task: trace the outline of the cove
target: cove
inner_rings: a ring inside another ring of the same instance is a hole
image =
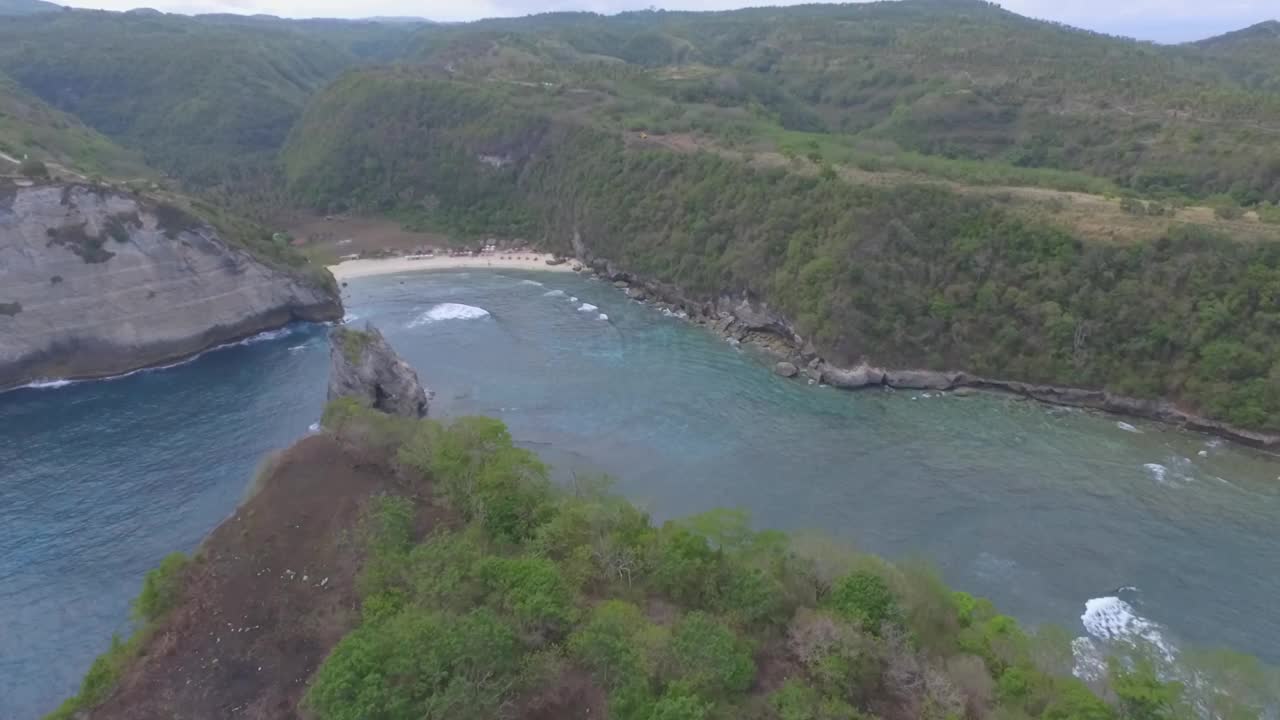
[[[953,586],[986,596],[1025,622],[1055,622],[1082,636],[1122,633],[1144,619],[1168,642],[1223,645],[1276,662],[1279,647],[1280,541],[1273,532],[1280,501],[1280,463],[1262,454],[1196,434],[989,395],[962,398],[921,392],[845,392],[775,377],[760,360],[693,326],[631,301],[607,284],[570,274],[473,272],[412,273],[352,280],[346,291],[350,322],[373,321],[434,391],[433,417],[482,414],[503,418],[519,442],[539,452],[560,476],[604,471],[618,478],[617,489],[649,508],[659,521],[721,506],[747,508],[759,526],[823,530],[866,550],[898,558],[920,555],[937,565]],[[70,691],[113,632],[127,630],[128,604],[146,571],[173,549],[189,550],[231,511],[265,454],[305,434],[323,407],[328,350],[322,327],[301,326],[277,337],[209,353],[188,364],[118,379],[0,395],[0,714],[22,720],[49,710]]]

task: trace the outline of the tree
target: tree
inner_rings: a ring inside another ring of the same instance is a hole
[[[837,583],[832,592],[829,601],[830,606],[845,619],[857,623],[865,630],[872,633],[879,633],[883,623],[895,623],[901,620],[901,610],[888,585],[881,576],[867,571],[856,571],[846,576]]]
[[[755,673],[755,666],[747,644],[736,636],[732,630],[706,613],[694,612],[685,617],[672,632],[669,672],[673,679],[687,683],[694,690],[712,698],[745,691],[750,685]]]
[[[1109,672],[1112,688],[1118,698],[1122,716],[1126,720],[1175,720],[1190,717],[1184,701],[1184,686],[1177,681],[1164,682],[1158,678],[1154,664],[1148,657],[1138,657],[1127,663],[1115,657],[1109,661]]]

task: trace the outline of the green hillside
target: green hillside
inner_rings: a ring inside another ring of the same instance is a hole
[[[199,21],[181,17],[77,11],[21,18],[0,25],[0,68],[39,97],[122,144],[142,151],[151,165],[200,186],[239,181],[269,164],[309,94],[357,60],[350,52],[322,38],[305,37],[293,31]]]
[[[1208,226],[1171,221],[1149,242],[1106,242],[1081,238],[1071,230],[1072,209],[1031,215],[1021,202],[939,185],[904,181],[871,182],[829,164],[793,164],[780,167],[695,147],[684,151],[591,121],[594,95],[553,86],[432,79],[413,69],[352,73],[316,99],[292,135],[284,159],[292,193],[319,208],[396,213],[410,221],[466,233],[535,237],[564,252],[577,232],[592,251],[646,277],[673,283],[700,299],[745,292],[785,312],[802,334],[833,360],[964,370],[995,377],[1096,387],[1143,397],[1171,397],[1213,416],[1253,428],[1280,429],[1280,242],[1236,242]]]
[[[501,55],[509,58],[500,72],[510,77],[524,69],[531,79],[561,75],[566,59],[623,62],[635,68],[669,68],[662,94],[680,101],[740,108],[752,119],[763,117],[788,129],[857,137],[865,151],[890,155],[911,151],[954,158],[987,160],[1022,167],[1080,171],[1144,192],[1204,196],[1229,192],[1239,201],[1280,200],[1280,104],[1275,83],[1280,44],[1266,24],[1245,32],[1248,42],[1228,36],[1202,45],[1162,47],[1031,20],[979,1],[910,0],[903,2],[768,8],[718,13],[644,12],[608,17],[571,13],[484,22],[458,28],[425,28],[420,34],[417,57],[448,62],[459,72],[492,72]]]
[[[18,160],[29,157],[87,176],[97,175],[123,179],[150,177],[153,173],[144,164],[139,153],[124,149],[85,125],[72,115],[56,110],[32,95],[8,77],[0,74],[0,153]]]

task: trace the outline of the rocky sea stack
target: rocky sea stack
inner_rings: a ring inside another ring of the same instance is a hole
[[[396,353],[380,332],[371,324],[366,324],[364,331],[339,325],[330,332],[331,355],[328,397],[330,401],[342,397],[354,397],[368,406],[386,413],[418,419],[427,415],[429,394],[420,382],[414,369]]]

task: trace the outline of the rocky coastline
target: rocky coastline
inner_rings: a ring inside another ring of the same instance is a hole
[[[721,296],[707,302],[691,299],[673,285],[642,278],[619,267],[607,259],[592,256],[578,237],[573,238],[577,257],[571,267],[583,273],[593,273],[633,298],[699,325],[724,338],[730,345],[750,344],[775,359],[774,372],[783,377],[802,379],[846,390],[884,388],[955,392],[989,391],[1011,394],[1048,404],[1103,412],[1121,416],[1151,420],[1209,434],[1263,450],[1280,452],[1280,435],[1236,427],[1180,409],[1173,402],[1126,397],[1101,390],[982,377],[967,372],[884,368],[865,363],[845,368],[829,362],[780,315],[764,305],[743,297]]]

